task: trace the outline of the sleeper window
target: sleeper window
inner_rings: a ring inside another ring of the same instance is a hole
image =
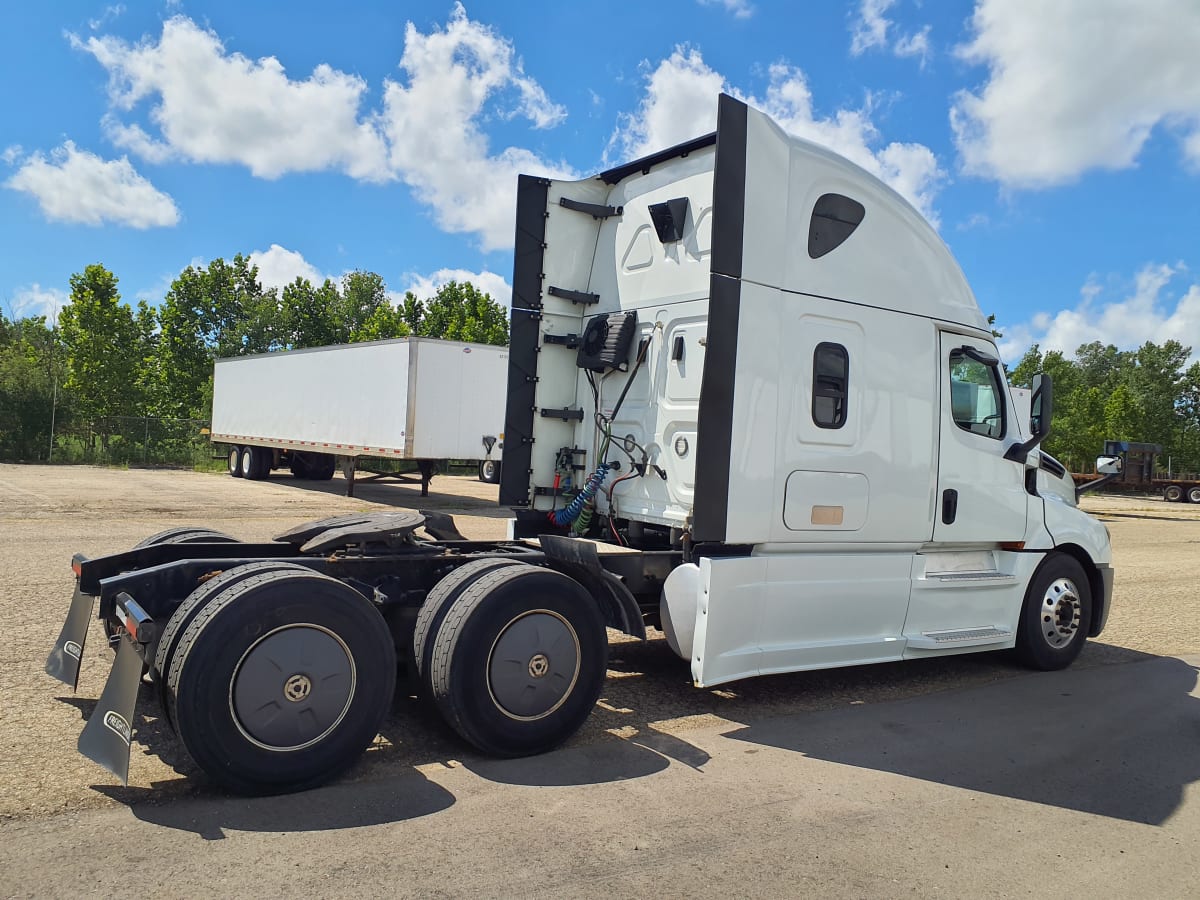
[[[847,419],[848,375],[848,354],[845,347],[839,344],[823,342],[817,345],[814,352],[813,375],[813,398],[812,411],[813,421],[818,427],[832,429],[842,428]]]
[[[959,349],[950,352],[949,365],[952,416],[958,428],[993,439],[1000,439],[1004,434],[1004,404],[996,367],[987,365],[969,357]]]

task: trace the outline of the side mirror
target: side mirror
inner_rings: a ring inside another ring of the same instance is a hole
[[[1031,433],[1033,437],[1038,439],[1038,443],[1044,440],[1050,433],[1052,425],[1053,405],[1053,383],[1050,375],[1044,373],[1040,373],[1034,376],[1032,384],[1031,413]]]
[[[1031,409],[1031,437],[1024,442],[1011,445],[1003,458],[1022,463],[1027,462],[1029,451],[1040,444],[1049,436],[1052,424],[1053,406],[1053,387],[1051,378],[1048,374],[1040,373],[1035,375],[1032,384]]]
[[[1121,473],[1123,469],[1122,459],[1118,456],[1099,456],[1096,462],[1096,470],[1099,475],[1116,475]]]

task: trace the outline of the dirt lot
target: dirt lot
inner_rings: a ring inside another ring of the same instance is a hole
[[[505,513],[496,507],[496,488],[465,477],[435,478],[431,496],[422,502],[415,485],[359,484],[358,499],[344,498],[341,478],[320,487],[276,475],[269,482],[247,483],[222,475],[167,471],[0,465],[0,520],[5,546],[0,574],[0,601],[8,617],[10,639],[0,651],[0,819],[28,819],[81,808],[207,795],[213,793],[183,753],[148,695],[141,701],[128,789],[76,753],[75,740],[101,689],[109,665],[98,623],[93,623],[77,696],[42,674],[42,664],[63,620],[73,587],[69,559],[77,551],[93,556],[125,549],[152,532],[182,524],[204,524],[246,539],[266,539],[302,521],[374,507],[430,508],[454,514],[468,538],[503,537]],[[695,748],[673,735],[724,722],[747,725],[781,714],[875,703],[1014,677],[1022,671],[1004,656],[995,654],[766,678],[705,691],[692,688],[687,669],[658,636],[645,644],[623,641],[614,645],[606,689],[596,713],[571,745],[578,747],[629,740],[652,743],[659,752],[687,763]],[[1105,635],[1085,649],[1078,666],[1112,665],[1152,655],[1180,655],[1200,651],[1200,601],[1196,590],[1200,507],[1146,499],[1088,497],[1085,506],[1104,520],[1112,532],[1117,579],[1114,606]],[[412,698],[400,697],[379,741],[344,781],[385,779],[416,769],[471,763],[470,753]]]

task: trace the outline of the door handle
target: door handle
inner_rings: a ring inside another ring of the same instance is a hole
[[[942,519],[943,523],[949,525],[955,521],[957,510],[958,494],[956,490],[952,489],[948,489],[943,492],[942,503]]]

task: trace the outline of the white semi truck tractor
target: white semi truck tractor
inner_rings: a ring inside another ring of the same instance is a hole
[[[77,593],[46,671],[73,685],[93,606],[118,644],[113,671],[80,739],[80,750],[124,779],[143,670],[187,752],[216,783],[244,793],[298,790],[322,782],[351,765],[380,729],[399,678],[408,678],[465,741],[484,753],[505,757],[544,753],[571,737],[591,712],[606,676],[607,626],[642,639],[653,625],[700,687],[767,674],[1007,649],[1038,670],[1066,667],[1106,624],[1113,584],[1108,532],[1076,506],[1076,490],[1062,466],[1037,448],[1052,424],[1050,379],[1036,379],[1028,416],[1018,414],[988,325],[951,253],[918,211],[873,176],[822,147],[789,136],[762,113],[722,95],[716,132],[584,180],[571,182],[519,178],[501,504],[514,509],[509,540],[465,541],[446,516],[413,512],[366,514],[304,524],[260,545],[197,528],[175,529],[116,556],[74,559]]]

